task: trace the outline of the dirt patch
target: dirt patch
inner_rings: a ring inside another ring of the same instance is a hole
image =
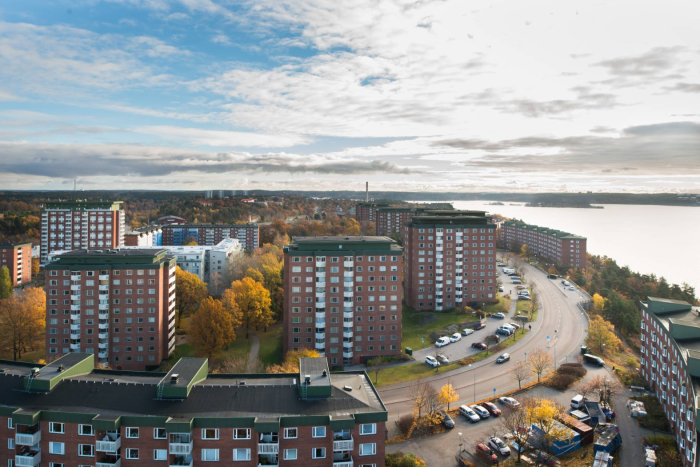
[[[424,326],[430,324],[434,322],[438,319],[437,315],[433,313],[428,313],[423,316],[419,322],[419,326]]]

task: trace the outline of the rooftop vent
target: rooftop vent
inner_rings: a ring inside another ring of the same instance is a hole
[[[240,385],[242,386],[246,384],[246,382],[244,381],[240,381],[239,384]]]
[[[311,381],[311,376],[309,375],[305,375],[305,381],[308,385]]]
[[[324,369],[322,373],[322,374],[325,378],[327,375],[327,370]]]
[[[39,375],[40,371],[40,368],[36,367],[31,369],[31,374],[35,376]]]
[[[344,390],[348,392],[352,391],[352,387],[348,385],[345,385],[343,388]]]
[[[171,381],[171,382],[175,383],[177,382],[179,378],[179,374],[172,374],[170,379]]]
[[[64,365],[62,364],[61,363],[58,367],[57,372],[63,372],[64,370]]]

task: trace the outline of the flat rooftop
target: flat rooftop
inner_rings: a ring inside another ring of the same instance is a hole
[[[382,236],[305,236],[303,237],[293,237],[293,243],[337,243],[341,242],[343,243],[347,242],[349,243],[368,242],[395,243],[395,241],[388,237]]]
[[[137,247],[135,248],[97,249],[95,250],[71,250],[61,254],[61,258],[97,258],[101,259],[107,257],[123,258],[132,257],[156,257],[169,251],[165,248],[161,247],[152,248],[144,247]]]

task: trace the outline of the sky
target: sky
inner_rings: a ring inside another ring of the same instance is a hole
[[[700,193],[700,35],[697,31],[700,3],[696,0],[555,0],[102,0],[0,0],[0,189],[72,189],[75,179],[81,189],[206,190],[210,189],[325,190],[363,190],[367,180],[371,190],[489,192],[590,191]]]

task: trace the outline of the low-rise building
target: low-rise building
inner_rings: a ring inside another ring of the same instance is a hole
[[[295,237],[290,244],[284,247],[284,351],[306,348],[314,348],[327,358],[331,366],[351,365],[358,364],[377,356],[393,356],[401,353],[402,293],[401,273],[403,266],[403,251],[394,240],[387,237],[349,236],[316,236],[312,237]]]
[[[94,370],[93,354],[78,353],[68,355],[45,366],[4,361],[0,362],[0,412],[1,464],[21,466],[67,466],[130,467],[162,465],[191,467],[211,463],[242,466],[337,467],[384,467],[387,411],[366,373],[362,371],[330,372],[324,358],[301,359],[298,374],[208,374],[207,359],[181,358],[168,373]]]
[[[227,238],[231,238],[238,239],[245,250],[256,250],[259,246],[259,224],[250,223],[246,224],[207,224],[163,225],[163,246],[176,246],[184,244],[189,237],[193,238],[198,245],[215,245]]]
[[[646,301],[641,302],[641,372],[652,391],[657,397],[663,408],[682,457],[684,467],[692,467],[697,465],[697,437],[700,389],[700,308],[683,301],[652,297],[648,297]]]
[[[31,282],[32,258],[32,243],[0,243],[0,269],[4,266],[8,268],[13,287],[17,287]]]
[[[184,218],[172,215],[167,216],[163,216],[159,217],[157,223],[162,226],[167,225],[184,225],[188,223]]]
[[[506,221],[500,224],[499,239],[502,247],[518,252],[523,245],[527,245],[532,254],[551,261],[563,267],[570,268],[586,268],[587,260],[587,238],[562,231],[515,221]]]
[[[125,234],[125,246],[140,246],[144,247],[157,246],[162,246],[162,229],[160,225],[151,225],[135,229]]]

